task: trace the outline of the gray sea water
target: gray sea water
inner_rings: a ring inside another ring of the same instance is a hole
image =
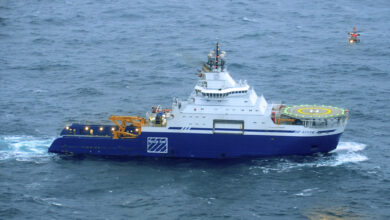
[[[236,1],[77,1],[73,0],[59,1],[14,1],[0,0],[0,219],[390,219],[390,213],[390,97],[390,0],[293,1],[284,0]],[[349,124],[336,150],[328,155],[301,157],[276,157],[235,161],[130,159],[124,160],[97,158],[65,158],[47,153],[47,148],[67,123],[82,121],[106,123],[110,115],[141,115],[155,105],[170,106],[173,97],[187,98],[197,79],[196,72],[218,40],[227,52],[229,70],[235,79],[244,79],[271,102],[282,100],[290,104],[323,104],[343,107],[351,110]],[[349,45],[347,33],[355,26],[360,31],[360,44]]]

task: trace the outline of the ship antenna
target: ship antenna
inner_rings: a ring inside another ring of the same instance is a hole
[[[217,41],[216,48],[216,69],[218,70],[219,55],[219,44]]]

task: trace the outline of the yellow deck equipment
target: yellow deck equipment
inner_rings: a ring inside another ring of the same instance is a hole
[[[139,116],[117,116],[113,115],[108,118],[115,123],[118,127],[118,129],[112,131],[113,135],[113,139],[132,138],[136,138],[141,134],[142,126],[146,123],[146,119]],[[128,123],[134,126],[135,130],[134,134],[127,131],[126,130],[127,124],[125,123]]]

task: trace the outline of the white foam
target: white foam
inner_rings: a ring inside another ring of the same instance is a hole
[[[330,164],[330,166],[337,166],[348,163],[355,163],[362,162],[367,160],[369,159],[365,156],[360,154],[354,153],[346,153],[348,154],[343,154],[337,155],[335,161]]]
[[[340,142],[336,149],[331,152],[332,156],[331,158],[327,159],[320,160],[315,166],[320,167],[325,166],[329,166],[333,167],[347,164],[352,163],[357,163],[362,162],[368,160],[368,157],[367,157],[359,152],[362,151],[366,148],[366,145],[361,143],[351,142]]]
[[[55,206],[64,206],[60,203],[52,202],[51,204]]]
[[[251,22],[257,22],[257,20],[255,19],[250,18],[246,17],[242,17],[243,22],[244,21]]]
[[[335,150],[334,149],[331,153],[343,151],[354,152],[361,151],[365,149],[366,147],[366,145],[361,143],[353,142],[340,142]]]
[[[18,161],[31,161],[31,159],[37,158],[48,157],[49,155],[47,152],[50,145],[54,138],[48,138],[29,136],[0,136],[0,160],[15,159]]]
[[[300,196],[304,196],[302,197],[310,196],[314,193],[313,192],[318,190],[318,188],[308,188],[310,189],[305,189],[298,193],[297,193],[293,195]]]
[[[333,161],[329,161],[329,166],[337,166],[349,163],[357,163],[362,162],[368,160],[368,157],[367,157],[359,152],[362,151],[366,148],[366,145],[362,143],[352,142],[340,142],[336,149],[331,152],[331,153],[335,155],[335,157]]]

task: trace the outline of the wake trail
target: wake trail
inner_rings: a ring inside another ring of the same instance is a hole
[[[19,135],[21,136],[0,136],[0,160],[15,159],[19,161],[30,161],[31,159],[49,157],[48,149],[54,138],[29,136]]]

